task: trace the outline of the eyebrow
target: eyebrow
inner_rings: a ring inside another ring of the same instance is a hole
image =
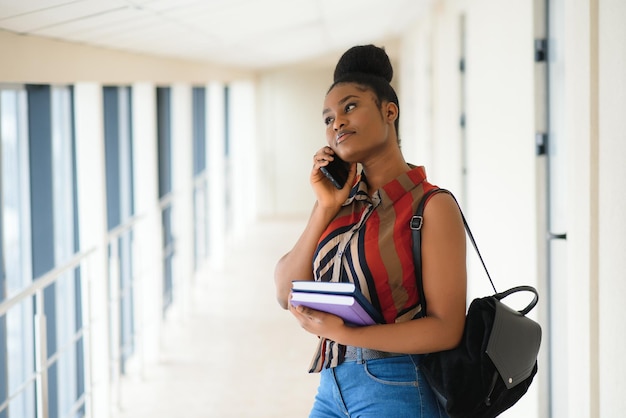
[[[351,94],[350,94],[339,100],[338,105],[342,105],[343,104],[349,100],[353,98],[359,98],[359,96]],[[327,108],[323,110],[322,115],[326,114],[327,113],[331,111],[329,110],[331,109]]]

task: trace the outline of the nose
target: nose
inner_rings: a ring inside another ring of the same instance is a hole
[[[334,121],[333,123],[333,127],[334,131],[338,131],[346,125],[345,120],[341,117],[337,116]]]

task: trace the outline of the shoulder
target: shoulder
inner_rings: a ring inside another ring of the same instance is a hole
[[[426,227],[428,224],[436,226],[438,229],[443,228],[447,230],[453,229],[458,229],[463,227],[461,212],[457,202],[451,194],[446,192],[440,192],[429,196],[424,209],[425,229],[431,229]]]
[[[430,211],[435,210],[443,210],[452,208],[453,209],[459,210],[456,200],[451,193],[441,190],[427,196],[427,199],[424,210],[426,211],[430,209]]]

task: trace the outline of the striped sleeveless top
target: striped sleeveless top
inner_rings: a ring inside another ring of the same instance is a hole
[[[424,167],[411,166],[411,170],[390,181],[370,197],[367,192],[367,180],[363,174],[352,189],[349,197],[320,238],[313,260],[314,277],[316,281],[353,282],[384,318],[386,323],[403,322],[413,319],[421,309],[414,272],[411,231],[409,223],[423,194],[436,186],[427,182]],[[343,361],[345,347],[322,337],[308,372],[319,372],[324,368],[335,367]]]

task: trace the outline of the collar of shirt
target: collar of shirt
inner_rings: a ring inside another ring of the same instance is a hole
[[[409,164],[410,170],[404,173],[387,183],[379,189],[375,191],[371,197],[369,196],[367,179],[365,173],[361,172],[360,176],[351,191],[350,195],[343,205],[344,206],[352,204],[354,200],[358,200],[367,201],[372,204],[374,208],[381,204],[385,207],[387,205],[392,205],[407,192],[424,181],[426,177],[425,167]]]

